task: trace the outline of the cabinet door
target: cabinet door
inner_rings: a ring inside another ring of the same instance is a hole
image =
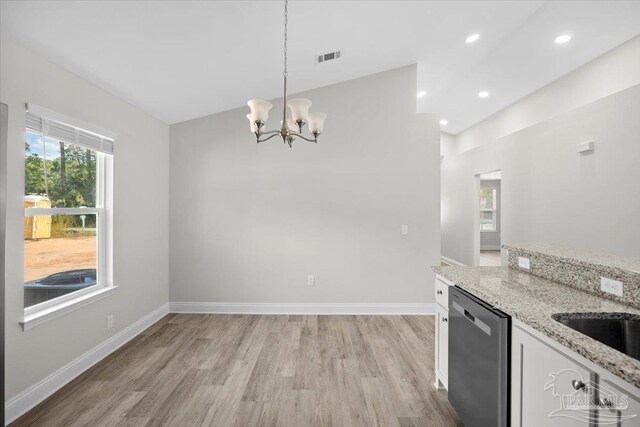
[[[634,395],[633,391],[627,390],[607,380],[602,380],[598,387],[600,395],[600,403],[606,406],[614,402],[617,404],[627,402],[626,408],[612,409],[600,409],[598,415],[599,424],[603,426],[628,427],[636,427],[640,426],[640,396]]]
[[[438,352],[436,369],[438,370],[438,374],[444,386],[447,387],[448,371],[448,311],[438,304],[436,304],[436,323],[437,345],[437,350]]]
[[[512,336],[512,425],[522,427],[585,427],[592,426],[595,415],[594,411],[588,408],[590,395],[595,385],[595,374],[570,358],[518,328],[514,326]],[[579,410],[574,407],[579,401],[586,402],[587,409]]]

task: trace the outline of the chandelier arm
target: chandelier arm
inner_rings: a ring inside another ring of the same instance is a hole
[[[298,137],[309,142],[317,142],[317,139],[311,139],[304,136],[298,133],[293,133],[290,135],[297,137]]]
[[[256,142],[259,143],[267,141],[272,138],[280,134],[279,133],[278,131],[277,131],[273,131],[277,133],[274,133],[270,136],[266,138],[262,139],[261,140],[258,135]]]

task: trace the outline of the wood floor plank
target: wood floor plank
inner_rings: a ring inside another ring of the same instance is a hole
[[[395,406],[387,392],[389,390],[389,386],[383,378],[362,378],[362,384],[369,417],[369,425],[381,427],[388,426],[399,427],[400,425]]]
[[[106,426],[148,427],[157,426],[392,426],[462,426],[444,392],[433,390],[434,322],[432,316],[354,316],[202,314],[171,314],[162,319],[13,423],[13,427],[34,426]]]
[[[295,364],[293,387],[294,390],[315,390],[317,387],[317,379],[319,372],[319,358],[318,349],[317,330],[307,325],[301,327],[296,363]]]

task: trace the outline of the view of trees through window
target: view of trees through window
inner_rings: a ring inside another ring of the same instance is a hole
[[[94,151],[77,147],[47,138],[44,146],[40,135],[28,132],[25,144],[25,194],[46,196],[51,201],[51,207],[95,207],[96,193],[96,155]],[[44,158],[46,153],[46,165]]]
[[[97,253],[96,213],[64,214],[25,216],[25,241],[24,266],[25,308],[96,284]],[[25,208],[95,208],[96,204],[97,156],[94,151],[68,144],[33,133],[27,131],[25,145]]]

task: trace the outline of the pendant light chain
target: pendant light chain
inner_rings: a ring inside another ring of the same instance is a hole
[[[288,0],[285,0],[284,5],[285,3],[284,12],[284,74],[283,72],[284,77],[288,77],[287,66],[287,35],[288,13]]]

